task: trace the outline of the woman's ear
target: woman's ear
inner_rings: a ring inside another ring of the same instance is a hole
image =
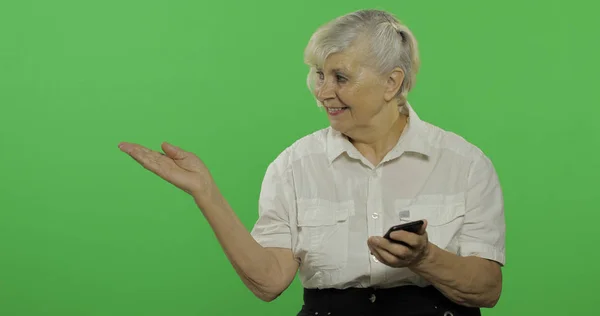
[[[401,68],[397,67],[390,74],[387,78],[385,83],[386,87],[384,97],[385,101],[389,102],[396,97],[400,90],[405,77],[405,73]]]

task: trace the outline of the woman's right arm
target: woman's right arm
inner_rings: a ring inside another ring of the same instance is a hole
[[[259,298],[264,301],[271,301],[278,297],[293,281],[299,266],[290,249],[263,247],[253,238],[239,219],[226,200],[215,185],[204,197],[194,196],[196,203],[203,213],[230,262],[246,286]]]
[[[284,242],[279,241],[278,248],[262,247],[246,229],[220,192],[205,165],[197,156],[180,148],[167,143],[162,144],[163,154],[140,145],[132,143],[123,142],[119,144],[120,150],[126,153],[144,167],[194,197],[196,203],[206,218],[229,260],[245,284],[256,296],[265,301],[271,301],[279,296],[291,283],[298,269],[299,265],[292,255],[290,237]],[[267,216],[262,218],[269,219],[270,214],[277,213],[276,217],[282,218],[287,217],[285,206],[270,208],[271,197],[263,194],[262,202],[268,207]],[[276,182],[279,177],[271,167],[265,180],[264,192],[271,194],[272,190],[281,190]],[[287,229],[289,234],[289,223],[284,219],[278,221],[279,228]]]

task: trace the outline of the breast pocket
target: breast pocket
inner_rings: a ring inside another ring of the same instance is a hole
[[[461,197],[463,195],[429,195],[425,196],[420,196],[416,199],[400,199],[395,202],[395,208],[402,222],[406,222],[418,220],[426,219],[428,223],[427,230],[428,237],[430,242],[443,249],[455,252],[457,249],[457,237],[461,229],[464,222],[465,208],[464,202]]]
[[[318,199],[303,199],[298,201],[298,216],[297,220],[298,226],[298,245],[299,255],[302,259],[304,264],[319,270],[335,270],[343,268],[346,264],[348,255],[349,219],[349,215],[353,210],[353,204],[351,201],[347,202],[334,202]]]

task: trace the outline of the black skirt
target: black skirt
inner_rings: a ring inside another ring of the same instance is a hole
[[[341,290],[333,289],[304,289],[304,304],[298,316],[333,316],[337,315],[350,316],[376,316],[383,315],[406,316],[481,316],[480,309],[467,307],[456,304],[447,298],[433,286],[422,287],[414,286],[402,286],[388,289],[354,288]]]

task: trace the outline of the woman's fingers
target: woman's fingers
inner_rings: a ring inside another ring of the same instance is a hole
[[[393,255],[393,254],[382,248],[376,246],[372,248],[371,249],[371,250],[374,256],[381,262],[387,265],[388,265],[392,266],[396,264],[398,260],[398,258]]]
[[[210,174],[199,158],[192,153],[183,150],[168,143],[163,143],[161,146],[165,153],[154,151],[137,144],[123,142],[119,144],[120,150],[126,153],[148,170],[181,189],[190,194],[204,194],[203,192],[209,190],[213,187],[214,183]]]
[[[149,149],[140,145],[131,143],[120,143],[119,146],[120,150],[126,153],[148,170],[151,171],[164,178],[167,177],[169,172],[172,168],[173,161],[167,156],[155,151]]]
[[[165,142],[163,142],[161,146],[166,155],[175,160],[180,160],[186,158],[186,152],[182,150],[182,149],[169,143]]]

